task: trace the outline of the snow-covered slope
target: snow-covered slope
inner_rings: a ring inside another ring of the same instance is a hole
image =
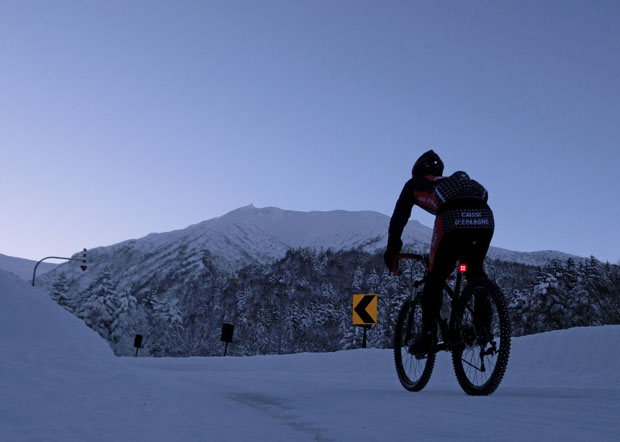
[[[203,260],[205,254],[222,269],[233,271],[247,264],[269,262],[282,257],[290,248],[339,249],[360,248],[371,252],[386,245],[389,217],[376,212],[366,211],[356,212],[340,211],[318,212],[304,212],[290,211],[274,208],[258,208],[246,206],[216,218],[176,231],[150,234],[140,239],[126,241],[115,245],[90,249],[88,253],[89,270],[83,273],[71,262],[59,266],[58,270],[41,278],[41,286],[49,286],[56,272],[63,272],[72,282],[72,289],[85,289],[101,272],[107,264],[120,283],[119,288],[123,289],[128,283],[138,280],[142,282],[163,273],[193,272],[202,269],[205,264]],[[425,249],[432,233],[430,229],[412,220],[404,231],[403,240],[413,248]]]
[[[213,254],[224,258],[230,262],[245,261],[250,257],[264,263],[280,257],[290,248],[341,249],[361,248],[369,251],[386,246],[389,217],[377,212],[367,211],[354,212],[341,210],[322,212],[318,211],[306,212],[284,210],[273,207],[257,208],[251,205],[237,209],[219,217],[174,232],[151,234],[139,240],[140,245],[143,249],[152,251],[172,245],[185,246],[190,250],[210,250]],[[410,221],[403,235],[404,242],[429,242],[432,230],[416,221]]]
[[[14,276],[0,270],[0,440],[15,442],[40,440],[70,442],[87,441],[248,441],[378,441],[445,440],[474,441],[616,441],[620,439],[618,412],[620,408],[620,326],[579,328],[514,339],[505,380],[493,396],[482,398],[467,397],[456,384],[448,354],[440,353],[429,385],[420,393],[407,393],[398,383],[390,350],[354,350],[325,354],[302,354],[278,356],[159,359],[113,357],[106,343],[79,321],[49,300],[45,295]]]
[[[542,266],[553,260],[567,260],[571,258],[577,262],[583,259],[583,258],[563,252],[548,250],[529,252],[523,252],[513,251],[501,248],[491,247],[488,253],[489,258],[529,265],[538,266]]]
[[[142,238],[130,240],[107,247],[89,249],[89,271],[82,273],[76,265],[70,262],[60,265],[58,270],[40,278],[42,285],[48,287],[58,271],[63,272],[72,282],[74,289],[85,289],[101,272],[107,264],[119,281],[121,290],[129,282],[138,280],[142,283],[155,275],[169,272],[177,266],[181,272],[191,272],[202,269],[205,264],[205,254],[222,269],[232,271],[250,263],[265,263],[283,257],[288,249],[308,247],[316,249],[347,249],[358,248],[371,252],[383,249],[387,242],[387,234],[390,217],[377,212],[367,211],[353,211],[301,212],[284,210],[272,207],[258,208],[251,205],[233,211],[219,217],[176,231],[150,234]],[[503,260],[536,265],[542,265],[554,258],[562,259],[571,256],[558,252],[544,252],[524,253],[492,248],[489,255]],[[411,219],[403,232],[404,250],[408,251],[427,252],[432,230]]]
[[[0,253],[0,269],[14,273],[24,280],[30,281],[33,275],[33,271],[36,264],[36,261],[4,255]],[[37,277],[55,268],[56,264],[44,262],[37,267]]]
[[[111,358],[113,354],[108,344],[76,317],[59,306],[44,292],[6,271],[0,270],[0,353],[9,359],[13,359],[11,355],[25,355],[31,359],[41,361],[37,355],[47,355],[51,352],[57,353],[59,359],[64,358],[75,360]]]
[[[285,210],[273,207],[259,208],[250,205],[230,212],[222,216],[177,231],[151,234],[141,239],[124,242],[110,247],[110,251],[137,247],[144,254],[155,253],[159,251],[182,248],[186,251],[198,252],[206,250],[232,264],[239,262],[245,264],[253,260],[264,263],[283,256],[288,249],[295,248],[333,249],[337,250],[358,248],[371,252],[385,248],[390,217],[374,211],[318,211],[304,212]],[[572,255],[555,251],[517,252],[491,247],[490,256],[499,259],[527,264],[540,265],[552,259],[566,259]],[[433,230],[412,218],[404,229],[402,240],[409,248],[427,250]],[[91,249],[91,255],[96,255],[101,249]]]

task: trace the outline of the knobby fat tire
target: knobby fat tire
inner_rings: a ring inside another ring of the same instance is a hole
[[[462,357],[464,345],[460,345],[452,351],[452,358],[454,371],[457,379],[461,387],[467,394],[478,396],[488,395],[494,392],[500,384],[503,378],[508,362],[510,350],[510,346],[511,326],[506,301],[501,291],[498,286],[487,278],[478,278],[468,284],[463,293],[458,314],[462,317],[465,307],[476,291],[480,290],[484,290],[497,311],[499,321],[500,333],[500,346],[497,361],[493,369],[493,373],[483,385],[474,385],[469,379],[464,369]]]
[[[435,353],[430,353],[426,359],[418,360],[413,361],[416,365],[424,363],[424,368],[420,376],[415,379],[410,378],[405,369],[402,358],[403,336],[409,319],[409,315],[414,315],[416,307],[421,310],[420,300],[417,296],[413,302],[409,297],[403,302],[396,324],[394,336],[394,359],[397,373],[400,381],[405,389],[416,392],[422,390],[427,384],[431,377],[435,361]],[[414,358],[413,354],[408,356]]]

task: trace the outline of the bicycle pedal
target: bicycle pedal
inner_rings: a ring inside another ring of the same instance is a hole
[[[422,360],[427,358],[431,355],[437,353],[437,351],[433,350],[423,354],[414,354],[415,359],[418,360]]]

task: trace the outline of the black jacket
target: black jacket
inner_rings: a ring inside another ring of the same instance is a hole
[[[453,211],[459,209],[481,209],[481,217],[487,219],[490,215],[492,223],[492,214],[487,204],[488,194],[485,188],[477,182],[469,177],[465,172],[459,171],[448,177],[431,175],[423,176],[415,176],[406,182],[397,201],[389,226],[388,247],[390,242],[399,243],[403,230],[409,219],[414,203],[433,215],[440,215],[446,211]]]

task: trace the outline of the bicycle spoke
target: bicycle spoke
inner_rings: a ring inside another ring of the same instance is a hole
[[[462,358],[462,361],[469,366],[475,369],[476,370],[480,371],[482,370],[478,367],[474,365]]]

